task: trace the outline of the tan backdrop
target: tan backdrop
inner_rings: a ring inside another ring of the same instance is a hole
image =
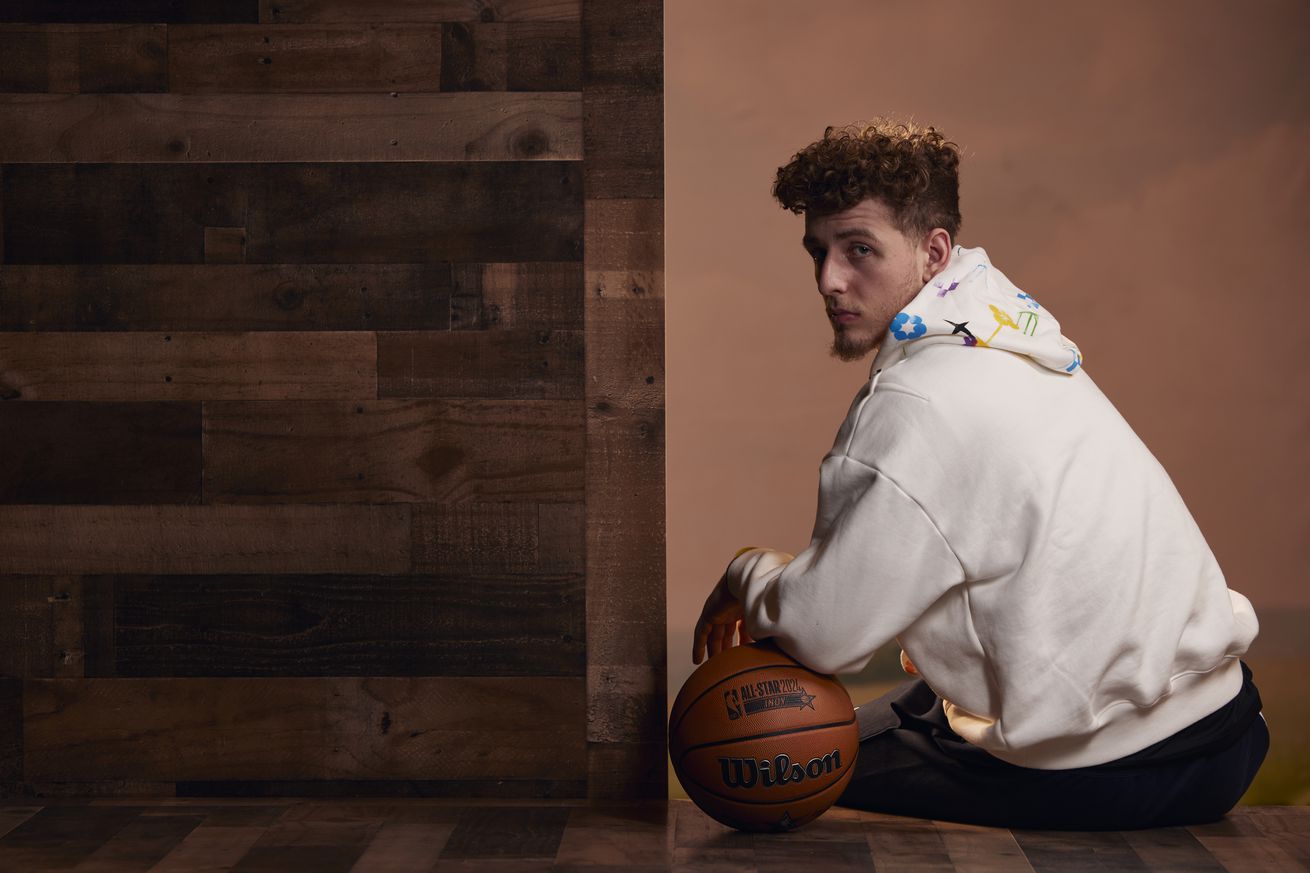
[[[1257,671],[1270,718],[1276,753],[1306,754],[1305,732],[1286,723],[1309,710],[1298,680],[1278,688],[1280,669],[1299,676],[1310,661],[1295,629],[1310,620],[1310,501],[1306,501],[1310,386],[1301,345],[1310,310],[1302,265],[1310,184],[1310,5],[1300,2],[1219,3],[857,2],[670,0],[666,5],[666,97],[669,667],[670,699],[690,671],[689,634],[704,597],[737,547],[752,544],[799,552],[808,542],[816,507],[818,466],[870,364],[829,358],[830,330],[800,241],[803,221],[771,201],[775,169],[830,125],[890,113],[935,125],[963,147],[960,244],[984,247],[997,265],[1050,308],[1085,355],[1086,368],[1172,476],[1234,587],[1253,600],[1263,627],[1253,651],[1269,656]],[[1293,785],[1281,797],[1310,797]]]

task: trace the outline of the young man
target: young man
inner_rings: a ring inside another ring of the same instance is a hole
[[[797,556],[752,546],[737,553],[706,601],[692,646],[695,663],[735,643],[769,637],[799,661],[824,673],[858,671],[878,649],[895,638],[911,680],[857,710],[862,740],[853,778],[838,804],[897,814],[1004,827],[1117,830],[1215,821],[1236,804],[1265,758],[1270,739],[1250,670],[1240,659],[1259,630],[1253,607],[1226,579],[1168,475],[1085,371],[1080,351],[1046,308],[992,265],[983,249],[959,247],[958,151],[932,128],[877,123],[827,132],[779,169],[773,193],[785,208],[805,215],[804,243],[833,332],[832,354],[849,362],[876,352],[869,374],[821,465],[818,514],[809,546]]]

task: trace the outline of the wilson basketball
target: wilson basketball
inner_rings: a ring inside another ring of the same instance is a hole
[[[701,664],[678,693],[670,714],[669,749],[675,772],[689,797],[707,814],[726,825],[744,831],[776,831],[793,829],[821,815],[837,800],[851,778],[859,743],[858,728],[850,696],[835,677],[811,671],[766,640],[728,648]]]

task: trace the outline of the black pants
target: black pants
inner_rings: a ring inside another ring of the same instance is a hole
[[[1233,808],[1252,782],[1268,751],[1269,733],[1249,667],[1242,662],[1243,688],[1229,704],[1179,733],[1130,756],[1096,766],[1062,770],[1024,768],[1005,762],[966,742],[949,727],[940,697],[921,679],[912,679],[857,709],[861,740],[853,778],[836,805],[907,816],[1008,828],[1074,830],[1125,830],[1216,822]]]

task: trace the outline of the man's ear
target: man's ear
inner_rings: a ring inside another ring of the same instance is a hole
[[[952,248],[950,233],[943,228],[934,228],[925,239],[925,250],[926,257],[921,281],[925,284],[941,271],[948,265]]]

